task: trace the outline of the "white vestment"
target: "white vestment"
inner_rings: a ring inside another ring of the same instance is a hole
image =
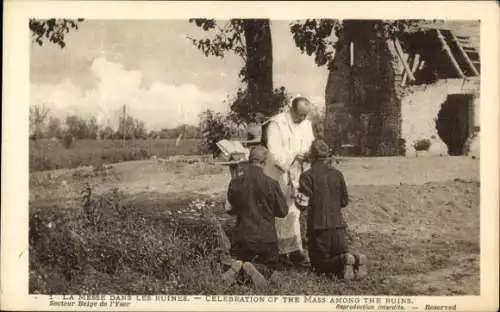
[[[314,139],[314,135],[311,122],[307,119],[298,124],[295,124],[289,111],[278,114],[270,119],[266,129],[267,145],[269,152],[269,157],[264,170],[267,175],[279,182],[286,198],[289,209],[288,215],[284,218],[276,218],[276,228],[278,239],[278,247],[281,254],[297,251],[302,251],[302,244],[299,219],[301,213],[296,207],[292,197],[294,188],[298,189],[298,180],[303,169],[302,164],[294,160],[297,155],[309,152],[310,147]]]

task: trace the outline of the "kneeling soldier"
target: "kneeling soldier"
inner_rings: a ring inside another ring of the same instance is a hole
[[[310,155],[312,164],[310,169],[304,172],[299,179],[299,188],[296,197],[296,205],[303,209],[308,209],[307,231],[308,239],[308,249],[312,268],[319,273],[332,273],[345,279],[363,278],[366,274],[366,256],[361,254],[351,254],[348,249],[346,237],[346,224],[340,210],[348,205],[348,193],[343,174],[332,165],[330,159],[330,150],[327,144],[322,140],[316,140],[311,147]]]

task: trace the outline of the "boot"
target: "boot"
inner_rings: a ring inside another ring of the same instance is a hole
[[[310,265],[310,260],[306,254],[302,251],[295,251],[291,253],[289,257],[290,261],[295,265],[301,267],[309,267]]]
[[[355,276],[354,275],[354,270],[355,258],[352,254],[348,253],[346,253],[342,255],[343,269],[341,273],[342,273],[342,278],[345,280],[353,280]]]
[[[366,255],[362,254],[355,254],[355,263],[354,267],[355,279],[360,280],[366,277],[367,275],[367,259]]]
[[[289,254],[280,254],[278,260],[280,264],[284,267],[291,267],[293,266],[293,262],[290,259]]]
[[[232,263],[230,268],[225,272],[222,275],[222,279],[223,283],[227,286],[231,286],[232,284],[236,282],[239,273],[243,266],[243,265],[242,261],[237,260]]]
[[[245,273],[249,276],[254,285],[258,286],[256,287],[262,288],[268,285],[268,281],[266,279],[257,269],[251,262],[244,262],[242,268]]]

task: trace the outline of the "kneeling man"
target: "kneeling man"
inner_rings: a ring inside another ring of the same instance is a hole
[[[241,175],[231,180],[228,191],[228,200],[231,207],[228,213],[236,217],[236,225],[234,242],[231,248],[231,255],[240,261],[232,264],[232,270],[225,273],[225,280],[235,278],[241,269],[248,275],[255,284],[264,286],[278,266],[279,250],[275,222],[275,217],[282,218],[288,214],[288,208],[285,197],[278,182],[264,174],[263,169],[267,159],[268,151],[264,146],[256,146],[250,151],[249,160],[249,168]]]
[[[366,256],[361,254],[349,252],[346,236],[346,229],[347,225],[341,212],[349,203],[347,187],[342,173],[333,167],[329,155],[329,146],[322,140],[317,140],[312,144],[310,155],[312,162],[311,168],[302,174],[299,181],[299,192],[296,199],[296,205],[302,209],[308,209],[307,233],[308,237],[308,249],[312,268],[319,273],[333,274],[345,279],[360,279],[366,276]]]

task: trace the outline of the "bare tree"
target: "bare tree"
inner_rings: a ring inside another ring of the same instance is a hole
[[[38,139],[43,137],[43,130],[47,116],[48,116],[49,110],[45,104],[36,104],[30,107],[29,121],[30,119],[30,137],[34,139]]]

